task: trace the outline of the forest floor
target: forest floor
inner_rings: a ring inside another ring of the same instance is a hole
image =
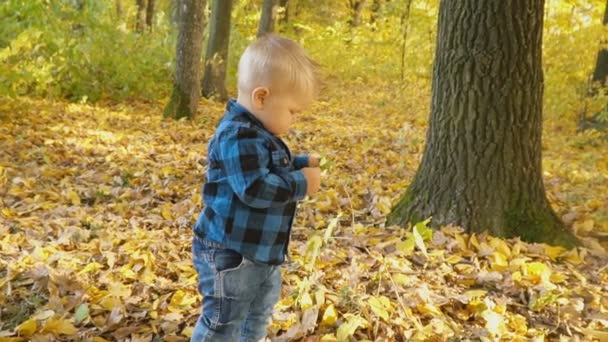
[[[543,152],[544,175],[548,195],[555,210],[582,239],[585,246],[571,250],[482,235],[467,235],[454,226],[432,231],[422,222],[413,229],[384,227],[384,217],[415,174],[423,149],[428,111],[428,91],[396,84],[369,84],[361,80],[330,86],[310,111],[303,113],[285,139],[293,152],[319,152],[329,160],[329,169],[324,172],[321,192],[301,203],[290,246],[292,261],[283,267],[284,282],[282,298],[276,308],[270,328],[272,340],[336,341],[467,340],[543,341],[608,340],[608,143],[591,134],[576,134],[574,121],[552,119],[546,112]],[[162,120],[163,102],[93,105],[21,98],[0,101],[0,342],[63,340],[187,341],[199,312],[201,298],[196,290],[197,276],[191,265],[191,227],[200,209],[200,191],[205,168],[198,161],[206,155],[206,144],[223,112],[224,104],[203,101],[195,121]]]

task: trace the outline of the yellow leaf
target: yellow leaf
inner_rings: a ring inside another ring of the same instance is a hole
[[[608,342],[608,332],[604,331],[596,330],[588,328],[583,328],[581,329],[585,336],[595,338],[601,342]]]
[[[44,333],[50,333],[55,336],[64,335],[69,335],[69,336],[77,334],[77,330],[72,323],[66,320],[62,319],[57,319],[51,318],[45,322],[44,327],[42,331]]]
[[[330,304],[326,309],[323,315],[322,320],[322,325],[327,326],[332,326],[336,323],[337,319],[337,312],[333,304]]]
[[[73,205],[79,205],[81,204],[81,200],[79,196],[74,190],[70,190],[68,193],[68,197]]]
[[[167,220],[171,220],[173,218],[172,215],[172,211],[170,207],[169,206],[165,206],[161,208],[161,214],[163,218]]]
[[[348,321],[342,324],[341,324],[337,331],[337,341],[342,342],[348,341],[351,336],[354,335],[355,331],[359,328],[364,328],[369,324],[365,319],[358,315],[349,314],[345,314],[344,318]]]
[[[550,281],[555,284],[561,283],[568,279],[568,278],[565,274],[557,272],[553,272],[550,277]]]
[[[566,251],[566,249],[560,246],[553,246],[545,244],[544,245],[544,251],[547,256],[553,261],[555,261],[562,253]]]
[[[480,298],[484,297],[487,293],[487,291],[478,289],[479,290],[470,290],[465,292],[464,295],[470,299],[476,298]]]
[[[455,264],[461,261],[462,257],[459,255],[454,254],[447,258],[445,261],[450,264]]]
[[[317,305],[322,306],[325,304],[325,289],[321,288],[315,292],[315,301]]]
[[[508,258],[512,257],[512,253],[510,248],[507,242],[502,239],[498,238],[491,238],[489,242],[490,246],[492,246],[493,247],[495,251],[499,252]]]
[[[594,220],[590,219],[584,221],[581,227],[582,231],[583,232],[587,233],[592,231],[594,226]]]
[[[521,315],[517,314],[509,317],[509,319],[508,326],[519,335],[524,335],[527,333],[528,329],[527,323],[527,319]]]
[[[306,257],[307,261],[306,268],[309,272],[314,268],[316,261],[323,243],[321,236],[317,235],[313,235],[309,240],[307,244]]]
[[[302,310],[306,310],[313,306],[313,302],[311,297],[309,293],[307,292],[305,292],[302,297],[300,301],[300,307]]]
[[[491,268],[493,271],[502,272],[507,270],[509,263],[508,265],[507,257],[501,253],[497,251],[492,254],[490,258],[491,260]]]
[[[18,336],[30,337],[34,334],[37,329],[37,321],[34,319],[30,319],[17,326],[16,328],[16,332],[20,335]]]
[[[91,262],[93,263],[90,263],[86,266],[79,272],[78,273],[79,275],[90,272],[93,272],[103,268],[103,265],[99,263],[95,262]]]
[[[187,326],[182,330],[181,335],[185,336],[190,338],[192,336],[194,328],[193,326]]]
[[[561,255],[564,259],[565,260],[570,263],[575,265],[579,265],[584,262],[584,257],[579,254],[577,249],[573,249],[571,250],[566,252]]]
[[[513,281],[518,283],[521,284],[522,280],[522,275],[520,271],[517,271],[512,274],[512,279]]]
[[[399,242],[395,245],[396,249],[402,253],[406,256],[411,254],[414,249],[416,244],[415,243],[414,238],[410,236],[406,240]]]
[[[105,339],[101,337],[97,336],[96,336],[94,337],[93,338],[93,342],[110,342]]]
[[[481,249],[480,248],[480,245],[477,238],[475,234],[472,234],[469,239],[469,245],[473,247],[477,250]]]
[[[320,342],[336,342],[338,341],[335,335],[333,334],[326,334],[321,338]]]
[[[375,297],[370,297],[368,300],[368,304],[369,304],[372,311],[379,317],[388,322],[389,318],[389,314],[384,305],[379,298]]]
[[[402,285],[404,286],[408,284],[408,276],[404,274],[400,273],[397,273],[392,276],[396,284]]]
[[[187,294],[187,293],[181,290],[177,290],[173,295],[170,302],[168,307],[169,311],[176,313],[186,310],[190,309],[190,308],[197,300],[196,296]]]
[[[14,212],[11,208],[6,207],[2,209],[1,212],[3,216],[10,219],[16,217],[15,213]]]
[[[423,314],[428,315],[435,317],[439,317],[443,316],[443,314],[441,310],[436,306],[432,304],[428,303],[422,303],[424,304],[419,304],[416,308],[419,312]]]
[[[539,262],[530,262],[532,263],[522,264],[522,272],[526,279],[530,281],[535,284],[550,284],[550,279],[552,272],[548,266],[543,263]]]

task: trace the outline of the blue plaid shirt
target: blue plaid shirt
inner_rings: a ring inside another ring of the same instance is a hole
[[[265,129],[261,122],[234,100],[230,100],[225,113],[208,145],[208,168],[202,192],[204,205],[193,231],[198,236],[221,244],[227,248],[237,251],[249,259],[266,264],[283,264],[287,251],[290,232],[296,209],[296,202],[306,196],[307,182],[303,174],[299,169],[308,165],[308,155],[302,155],[292,158],[289,149],[282,140]]]

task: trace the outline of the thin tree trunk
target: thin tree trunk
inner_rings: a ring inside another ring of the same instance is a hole
[[[116,0],[115,3],[117,19],[121,20],[124,14],[124,1],[122,0]]]
[[[157,0],[147,0],[146,17],[146,24],[149,30],[152,31],[154,17],[155,9],[155,1]]]
[[[407,0],[406,2],[405,9],[401,17],[402,38],[401,55],[401,80],[403,81],[405,77],[405,60],[407,40],[409,28],[409,22],[410,12],[412,0]]]
[[[175,75],[172,95],[170,101],[164,111],[164,116],[178,119],[183,117],[192,118],[195,114],[197,110],[200,97],[200,62],[204,27],[203,24],[203,19],[205,4],[205,0],[181,0],[177,3],[180,8],[179,27],[178,38],[176,52],[176,62]]]
[[[147,7],[147,1],[145,0],[137,0],[136,5],[137,3],[136,24],[136,32],[141,33],[143,33],[145,28],[146,13]]]
[[[274,31],[274,26],[276,15],[276,0],[264,0],[261,18],[259,24],[257,35],[259,37],[267,33],[270,33]]]
[[[457,224],[472,232],[488,230],[496,236],[519,236],[528,241],[540,241],[572,246],[577,242],[551,208],[546,197],[542,177],[541,158],[542,108],[543,89],[542,52],[543,0],[442,0],[440,4],[438,31],[433,77],[431,114],[423,158],[414,180],[388,217],[387,224],[401,224],[431,217],[434,225]]]
[[[379,17],[382,6],[382,0],[373,0],[373,2],[371,6],[371,13],[370,20],[370,24],[374,24],[377,20]]]
[[[220,100],[224,100],[228,98],[225,83],[229,44],[232,0],[213,0],[212,4],[210,26],[210,31],[206,54],[204,77],[202,83],[202,95],[207,98],[216,98]]]
[[[281,24],[281,25],[289,22],[289,0],[279,0],[279,7],[283,9],[282,15],[279,18],[279,24]]]
[[[608,75],[608,50],[606,45],[608,44],[606,40],[602,39],[600,49],[598,53],[595,68],[592,76],[593,88],[597,89],[597,87],[604,87],[606,82],[606,78]],[[602,22],[605,28],[608,24],[608,0],[606,3],[603,20]],[[598,92],[594,91],[592,95],[594,95]]]
[[[606,80],[608,73],[608,41],[602,38],[600,49],[597,56],[596,63],[587,94],[588,97],[595,97],[600,93],[605,94]],[[595,129],[599,131],[608,131],[608,123],[606,120],[602,120],[601,117],[608,109],[608,104],[601,111],[597,112],[589,117],[587,117],[586,108],[580,112],[578,120],[578,130],[583,131],[589,129]],[[605,7],[604,16],[602,21],[604,28],[608,27],[608,0],[607,1]],[[608,132],[604,137],[608,140]]]
[[[351,18],[350,23],[352,27],[356,27],[360,25],[361,23],[361,14],[365,4],[366,0],[349,0],[349,2],[351,13]]]

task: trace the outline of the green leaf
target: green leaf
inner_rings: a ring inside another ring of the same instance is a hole
[[[80,304],[76,310],[74,315],[75,323],[78,324],[85,320],[89,315],[89,309],[87,304]]]

